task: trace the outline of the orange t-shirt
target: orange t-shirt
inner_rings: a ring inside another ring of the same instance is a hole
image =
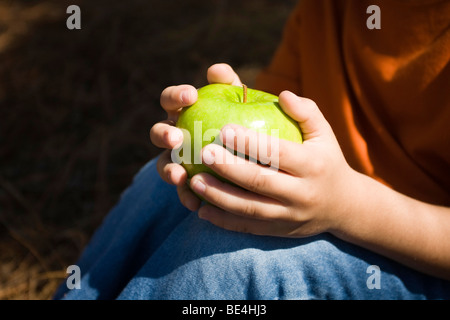
[[[353,168],[378,180],[402,193],[423,201],[446,206],[450,204],[450,1],[424,0],[388,0],[384,1],[340,0],[301,0],[289,19],[285,28],[282,41],[268,67],[258,76],[255,85],[258,89],[278,94],[283,90],[290,90],[315,101],[332,127],[348,162]],[[380,29],[369,29],[365,23],[373,13],[365,13],[370,4],[380,7]]]

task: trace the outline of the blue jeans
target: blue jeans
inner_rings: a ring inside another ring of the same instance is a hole
[[[450,282],[427,276],[367,250],[340,240],[329,234],[323,234],[308,238],[296,239],[258,236],[226,231],[198,218],[196,212],[190,212],[179,203],[175,187],[163,182],[156,171],[156,158],[141,169],[130,186],[96,232],[77,263],[81,276],[80,289],[69,289],[66,282],[62,283],[54,299],[310,299],[450,299]]]

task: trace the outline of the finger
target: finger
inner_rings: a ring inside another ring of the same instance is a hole
[[[158,147],[161,148],[173,149],[177,147],[182,143],[183,139],[183,135],[182,131],[174,126],[174,122],[170,120],[167,120],[156,123],[151,129],[150,132],[150,139],[153,144]]]
[[[322,138],[335,137],[330,126],[314,101],[306,98],[300,97],[288,91],[283,91],[279,96],[279,103],[283,110],[292,118],[298,122],[303,135],[305,142],[314,138],[320,137]]]
[[[157,164],[157,170],[161,178],[168,183],[179,186],[185,184],[187,180],[188,176],[186,170],[180,165],[172,162],[171,157],[171,150],[165,150],[158,159]]]
[[[205,205],[198,210],[198,216],[202,219],[206,220],[219,227],[227,230],[258,235],[285,236],[277,223],[270,221],[254,219],[241,216],[230,213],[220,208],[210,205]]]
[[[242,84],[239,77],[232,68],[229,64],[219,63],[220,64],[215,64],[210,67],[207,72],[207,78],[209,83],[220,83],[241,86]]]
[[[192,211],[196,211],[200,208],[201,202],[201,201],[189,187],[187,184],[183,183],[183,184],[177,187],[177,193],[181,203],[187,208]]]
[[[188,85],[180,85],[168,87],[162,91],[160,99],[160,103],[164,110],[168,112],[168,114],[172,116],[176,113],[183,107],[189,106],[196,102],[198,97],[197,91],[194,86]],[[171,120],[176,120],[175,118]]]
[[[296,178],[291,175],[278,170],[277,168],[266,167],[257,164],[253,161],[246,160],[238,156],[233,155],[229,151],[218,145],[214,144],[209,144],[202,151],[202,158],[203,164],[209,167],[219,175],[230,181],[231,181],[245,189],[283,202],[290,202],[297,187],[297,183]]]
[[[280,169],[291,174],[296,175],[300,175],[299,165],[303,162],[299,159],[303,153],[301,144],[300,144],[264,134],[256,132],[245,127],[232,124],[230,124],[223,127],[220,133],[220,137],[223,143],[227,148],[238,151],[239,153],[248,155],[250,157],[258,160],[261,164]]]
[[[191,180],[190,185],[192,190],[201,196],[210,203],[228,212],[241,216],[249,217],[253,219],[259,219],[263,220],[268,219],[280,218],[279,214],[285,210],[281,202],[256,193],[251,192],[230,184],[219,180],[211,175],[202,173],[194,176]]]

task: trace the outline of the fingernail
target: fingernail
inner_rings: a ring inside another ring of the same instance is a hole
[[[199,194],[203,194],[205,192],[206,186],[204,183],[199,180],[194,180],[192,184],[193,191]]]
[[[181,93],[181,102],[184,104],[188,104],[190,103],[191,95],[189,90],[183,90]]]
[[[215,156],[207,147],[203,150],[202,154],[202,158],[204,163],[210,165],[214,164],[215,158]]]
[[[170,133],[169,138],[170,142],[177,142],[181,140],[183,136],[182,132],[179,130],[174,130]]]

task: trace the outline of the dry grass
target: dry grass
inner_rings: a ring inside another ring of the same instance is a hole
[[[74,263],[95,229],[140,167],[160,151],[149,143],[148,130],[154,123],[165,118],[158,101],[163,88],[171,84],[188,83],[200,86],[205,84],[205,71],[214,62],[227,62],[237,68],[246,83],[251,84],[256,72],[268,61],[279,39],[284,22],[295,2],[262,0],[232,1],[219,0],[167,1],[134,0],[122,1],[76,1],[54,0],[28,1],[0,0],[0,283],[0,299],[50,299],[56,287],[66,275],[67,266]],[[70,31],[66,28],[66,9],[69,4],[78,4],[82,11],[82,30]]]

